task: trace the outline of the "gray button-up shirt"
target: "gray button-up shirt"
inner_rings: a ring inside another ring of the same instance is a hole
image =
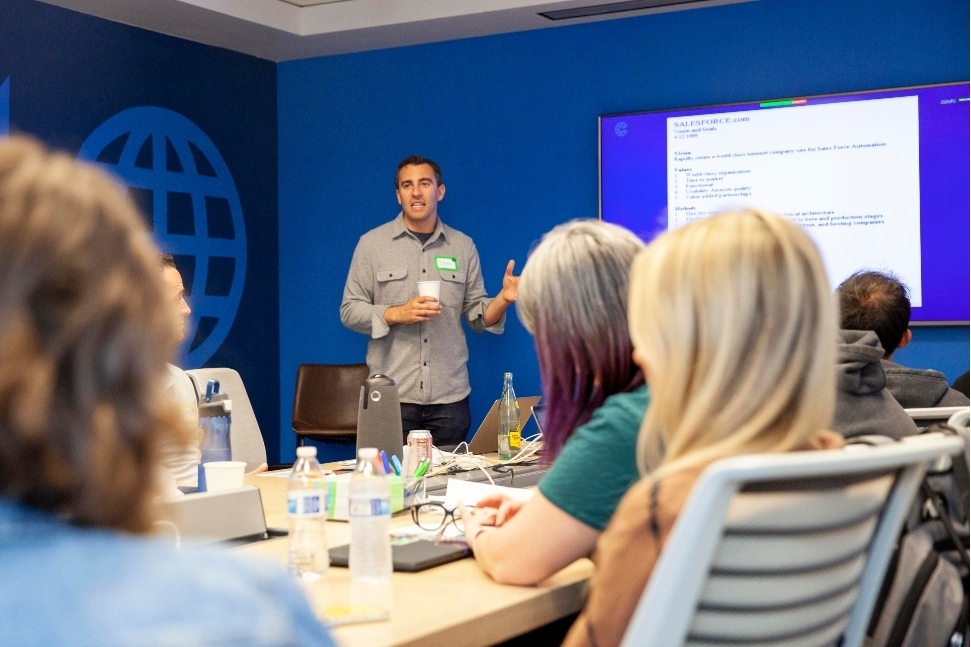
[[[504,329],[505,315],[493,326],[485,327],[484,318],[489,299],[484,286],[478,254],[472,239],[438,220],[435,231],[424,246],[405,227],[403,217],[400,213],[395,220],[369,231],[361,237],[353,255],[340,309],[341,322],[348,328],[370,336],[366,360],[371,373],[382,373],[396,380],[401,401],[422,404],[443,404],[461,400],[471,392],[467,370],[468,350],[460,319],[464,317],[474,332],[489,331],[500,335]],[[385,309],[403,304],[418,295],[417,283],[424,280],[441,280],[441,313],[431,321],[390,326],[384,320]]]

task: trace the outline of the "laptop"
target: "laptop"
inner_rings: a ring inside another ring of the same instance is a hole
[[[544,428],[547,411],[547,406],[536,404],[531,409],[532,416],[536,423],[537,428],[540,434],[545,434]]]
[[[498,414],[499,400],[496,400],[481,423],[472,439],[468,444],[469,451],[476,454],[498,453]],[[517,397],[521,415],[526,411],[525,416],[521,421],[521,430],[525,427],[532,414],[532,408],[540,402],[541,396]]]

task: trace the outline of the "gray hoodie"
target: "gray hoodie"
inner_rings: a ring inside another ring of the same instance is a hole
[[[841,330],[837,353],[837,395],[833,429],[848,437],[872,434],[888,436],[897,439],[918,433],[916,424],[886,389],[886,378],[881,362],[884,352],[877,335],[871,331],[859,331]]]
[[[962,393],[950,388],[944,374],[934,370],[924,370],[908,368],[883,359],[882,364],[887,380],[887,389],[904,408],[917,408],[967,406],[970,399]]]

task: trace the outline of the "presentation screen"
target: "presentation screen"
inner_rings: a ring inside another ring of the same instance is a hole
[[[625,226],[648,242],[659,233],[725,210],[752,207],[773,211],[798,223],[817,241],[833,288],[853,272],[866,268],[892,271],[910,288],[914,322],[966,322],[969,318],[969,224],[970,216],[969,84],[963,83],[605,116],[600,116],[600,183],[602,220]]]

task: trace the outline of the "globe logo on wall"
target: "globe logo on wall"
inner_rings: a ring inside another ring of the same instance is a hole
[[[79,157],[93,162],[110,171],[127,185],[129,193],[147,217],[150,230],[161,249],[172,254],[181,273],[192,310],[187,362],[189,368],[201,367],[223,343],[232,325],[240,302],[246,275],[246,239],[242,210],[235,183],[219,151],[205,133],[187,118],[173,111],[156,107],[136,107],[119,112],[99,126],[82,145]]]
[[[0,85],[0,136],[9,136],[9,109],[10,87],[10,79],[8,76]]]

